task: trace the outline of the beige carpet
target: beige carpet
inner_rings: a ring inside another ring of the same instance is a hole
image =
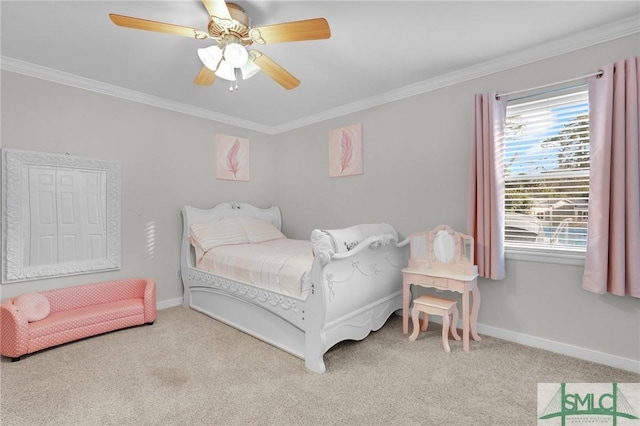
[[[159,311],[155,325],[137,327],[87,339],[40,352],[13,364],[3,357],[1,365],[0,424],[5,425],[262,425],[304,425],[327,424],[356,425],[408,424],[443,425],[536,425],[538,382],[640,382],[640,375],[487,337],[480,342],[472,342],[471,353],[462,353],[460,342],[451,342],[452,353],[445,354],[440,347],[440,326],[435,324],[413,344],[401,332],[401,319],[394,315],[382,329],[360,342],[342,342],[325,354],[327,373],[321,376],[305,369],[303,361],[192,310],[178,307]]]

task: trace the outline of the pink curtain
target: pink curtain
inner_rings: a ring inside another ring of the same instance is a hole
[[[496,92],[476,94],[474,109],[472,143],[470,160],[467,205],[467,234],[474,236],[476,259],[480,276],[496,280],[504,279],[505,275],[504,226],[504,157],[503,150],[506,113],[506,96],[496,100]]]
[[[635,57],[604,66],[602,76],[589,78],[590,128],[590,192],[587,247],[582,287],[586,290],[600,294],[608,292],[616,295],[640,297],[640,143],[639,139],[640,107],[640,89],[639,58]]]

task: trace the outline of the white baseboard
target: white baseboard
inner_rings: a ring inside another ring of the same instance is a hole
[[[629,371],[636,373],[640,373],[640,361],[621,357],[614,355],[605,353],[560,342],[537,337],[499,328],[478,324],[478,333],[498,338],[520,344],[545,350],[552,352],[561,354]]]
[[[626,358],[564,343],[490,326],[488,326],[478,323],[478,333],[516,343],[560,354],[617,368],[635,373],[640,373],[640,361]],[[433,316],[428,320],[442,325],[441,318],[437,316]],[[462,329],[462,322],[460,319],[457,325],[458,329]]]
[[[178,297],[180,298],[176,298],[157,302],[156,309],[159,310],[173,307],[180,306],[183,304],[183,297]]]

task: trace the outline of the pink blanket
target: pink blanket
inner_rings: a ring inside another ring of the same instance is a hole
[[[256,244],[248,244],[228,245],[214,248],[208,251],[197,264],[197,268],[205,270],[212,273],[279,293],[302,299],[307,297],[309,286],[308,274],[311,269],[314,258],[310,241],[306,240],[279,239]]]

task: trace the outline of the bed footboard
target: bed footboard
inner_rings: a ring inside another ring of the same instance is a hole
[[[389,236],[369,237],[350,252],[338,254],[324,253],[318,254],[311,271],[312,291],[308,302],[309,322],[307,326],[305,346],[305,363],[307,368],[320,373],[325,371],[323,356],[325,352],[338,342],[345,340],[361,340],[371,332],[380,329],[392,313],[402,308],[402,269],[406,267],[409,256],[409,239],[399,242]]]

